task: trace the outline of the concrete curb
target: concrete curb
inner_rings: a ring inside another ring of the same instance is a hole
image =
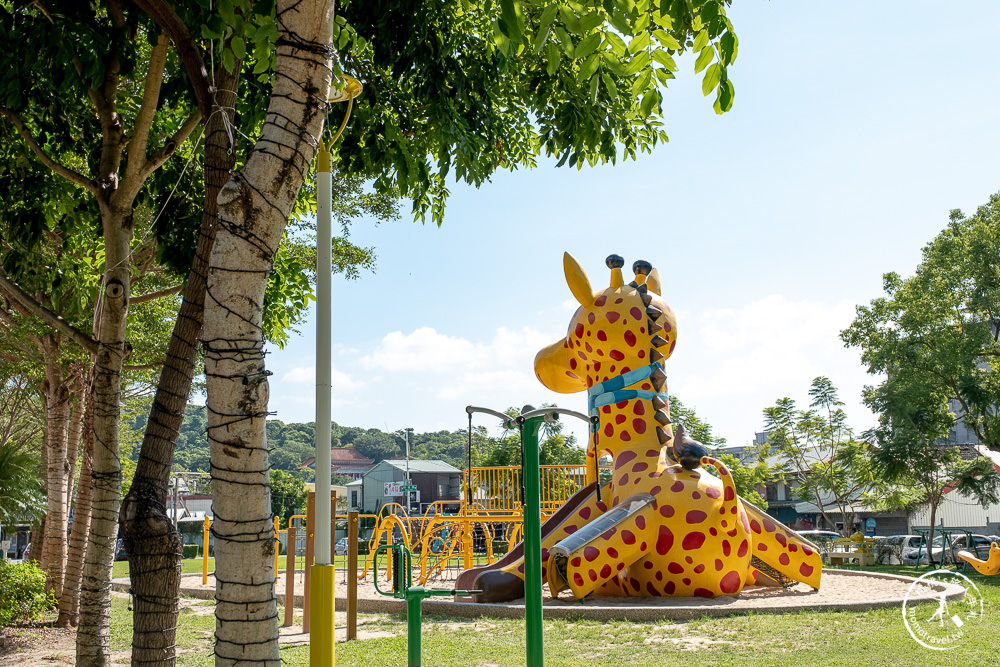
[[[597,597],[577,602],[565,599],[557,600],[545,599],[544,616],[549,619],[581,619],[603,621],[642,621],[687,620],[705,617],[721,617],[730,615],[795,613],[805,611],[865,611],[895,607],[900,609],[904,597],[895,597],[876,600],[851,600],[820,603],[810,602],[806,592],[801,598],[783,598],[780,603],[758,604],[739,598],[639,598],[643,604],[621,604],[619,598],[609,605]],[[500,604],[458,602],[429,598],[423,602],[422,609],[425,614],[472,618],[478,617],[523,618],[525,613],[523,600]],[[358,612],[404,614],[406,610],[406,601],[389,597],[371,598],[358,597]],[[908,576],[847,570],[826,570],[839,576],[858,578],[859,593],[863,595],[864,579],[878,578],[910,583],[917,579]],[[933,589],[946,591],[946,599],[950,601],[963,598],[965,591],[961,586],[937,582]],[[214,589],[182,587],[180,594],[201,599],[214,599]],[[112,590],[127,592],[131,582],[126,578],[112,580]],[[346,597],[337,597],[335,601],[336,611],[346,611]],[[295,606],[302,607],[302,595],[295,595]]]

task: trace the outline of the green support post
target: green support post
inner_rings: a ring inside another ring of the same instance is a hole
[[[545,416],[540,415],[524,420],[521,426],[522,431],[523,465],[522,476],[524,487],[523,507],[524,515],[524,532],[526,639],[527,667],[544,667],[541,555],[540,500],[538,433]]]

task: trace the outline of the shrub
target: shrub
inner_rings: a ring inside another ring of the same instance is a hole
[[[182,559],[189,559],[198,558],[199,546],[195,544],[184,544],[182,549]]]
[[[56,605],[52,593],[45,593],[45,573],[34,563],[11,564],[5,561],[0,561],[0,628],[6,627],[13,623],[32,620],[44,611]]]

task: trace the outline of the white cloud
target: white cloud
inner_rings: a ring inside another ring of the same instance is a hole
[[[295,367],[285,373],[281,378],[282,383],[315,385],[316,377],[316,365]],[[341,371],[334,367],[331,370],[331,385],[334,392],[345,390],[354,390],[364,385],[357,381],[350,375]]]

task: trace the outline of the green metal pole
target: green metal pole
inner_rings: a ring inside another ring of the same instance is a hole
[[[408,667],[421,667],[422,663],[421,610],[421,604],[423,596],[418,593],[411,593],[406,596],[407,604],[408,650]]]
[[[538,416],[525,420],[522,430],[524,496],[523,500],[524,522],[525,594],[527,667],[543,667],[544,659],[542,617],[541,535],[540,524],[540,493],[538,435],[544,416]]]

